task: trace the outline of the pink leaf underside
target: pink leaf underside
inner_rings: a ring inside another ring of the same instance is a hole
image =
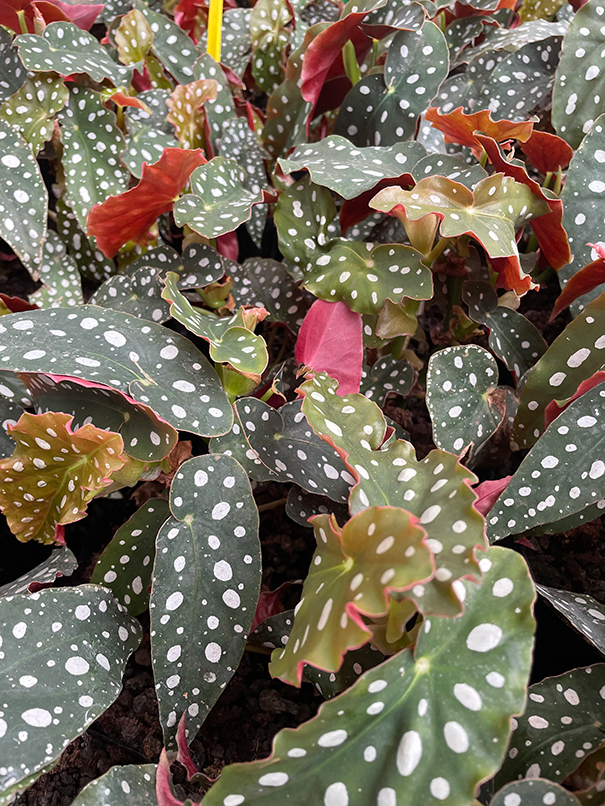
[[[474,488],[474,491],[478,496],[473,505],[478,512],[485,517],[489,513],[495,502],[506,488],[511,480],[512,474],[499,479],[484,481]]]

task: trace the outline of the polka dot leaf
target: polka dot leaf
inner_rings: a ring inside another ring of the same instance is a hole
[[[166,277],[165,288],[161,296],[170,303],[170,316],[181,323],[190,331],[210,343],[210,357],[217,363],[225,363],[244,374],[261,375],[268,363],[268,354],[264,340],[261,336],[254,333],[254,327],[263,318],[252,310],[246,311],[243,307],[231,317],[220,318],[215,314],[202,309],[194,308],[184,295],[178,290],[178,275],[170,271]]]
[[[58,759],[67,745],[86,730],[117,698],[122,688],[122,677],[128,658],[140,643],[141,628],[115,600],[108,590],[94,585],[82,585],[77,587],[52,589],[0,599],[0,631],[3,641],[0,663],[0,684],[3,694],[0,721],[0,747],[2,762],[0,773],[0,790],[5,799],[25,788]],[[107,636],[100,645],[99,637],[102,633]]]
[[[149,407],[174,428],[211,436],[229,431],[232,423],[231,408],[216,374],[205,357],[189,340],[154,323],[98,306],[86,305],[73,309],[50,309],[11,314],[2,318],[0,325],[0,360],[5,367],[17,372],[53,373],[112,387]],[[182,393],[175,403],[175,393]]]
[[[20,377],[25,380],[32,403],[38,414],[47,412],[60,411],[74,416],[73,428],[83,427],[89,421],[99,428],[107,429],[120,434],[124,442],[124,453],[141,462],[159,462],[167,456],[177,443],[178,435],[174,428],[160,418],[148,407],[113,389],[59,376],[52,376],[22,373]]]
[[[603,497],[603,479],[605,470],[600,443],[600,436],[605,418],[605,385],[601,383],[574,401],[553,421],[526,456],[510,482],[487,516],[489,540],[498,540],[579,512]]]
[[[282,82],[284,75],[283,66],[284,52],[288,45],[290,38],[289,24],[292,20],[292,13],[291,6],[284,0],[259,0],[252,10],[250,17],[250,27],[253,51],[252,58],[252,74],[258,88],[262,91],[270,94]]]
[[[328,228],[338,213],[329,190],[314,184],[307,177],[302,180],[294,183],[280,194],[274,213],[274,218],[278,233],[280,250],[287,260],[303,268],[310,268],[318,257],[325,256],[332,238]]]
[[[563,203],[563,225],[567,231],[573,260],[560,270],[559,277],[562,284],[597,257],[588,244],[605,240],[605,221],[602,213],[603,195],[605,191],[605,183],[602,179],[602,166],[605,162],[605,114],[597,119],[575,153],[571,161],[561,196]],[[577,314],[587,302],[597,297],[605,288],[603,284],[589,294],[582,297],[572,305],[572,314]]]
[[[555,782],[562,782],[567,775],[575,770],[588,752],[598,749],[603,742],[602,724],[605,719],[605,663],[574,670],[557,677],[549,677],[529,687],[527,708],[523,716],[517,718],[515,728],[504,764],[496,777],[496,786],[501,786],[519,777],[546,777]]]
[[[498,369],[496,361],[490,352],[473,344],[442,349],[433,354],[429,362],[426,383],[426,402],[431,419],[434,442],[439,449],[459,455],[469,445],[473,454],[477,454],[499,427],[503,418],[502,391],[498,386]]]
[[[116,275],[110,278],[97,289],[90,299],[90,304],[98,305],[131,314],[136,317],[160,323],[167,321],[170,317],[169,305],[161,297],[164,286],[163,280],[165,272],[160,268],[145,266],[127,275]]]
[[[82,275],[87,278],[101,283],[116,271],[114,261],[104,256],[102,252],[97,248],[94,238],[87,236],[80,227],[75,214],[65,192],[56,202],[57,231],[67,247],[68,253],[75,261]]]
[[[47,217],[48,197],[39,167],[29,145],[22,136],[5,121],[0,118],[0,236],[13,250],[33,276],[37,277],[38,268],[42,258],[42,249],[47,230]]]
[[[419,115],[425,111],[436,94],[442,82],[447,78],[449,67],[449,58],[446,40],[438,26],[428,20],[419,31],[400,30],[395,36],[387,53],[383,76],[376,74],[364,77],[349,91],[342,104],[335,127],[335,133],[346,137],[357,146],[391,146],[414,136]]]
[[[2,65],[2,76],[0,79],[0,104],[4,103],[22,87],[27,77],[27,73],[21,60],[18,53],[17,48],[13,46],[12,36],[3,26],[0,30],[0,62]]]
[[[297,485],[292,485],[288,493],[285,511],[289,518],[300,525],[311,528],[312,524],[308,521],[313,515],[333,513],[338,522],[344,523],[349,518],[348,507],[344,504],[339,504],[328,500],[326,496],[310,493]]]
[[[83,789],[72,803],[72,806],[121,806],[127,794],[129,806],[148,806],[156,797],[156,774],[157,764],[133,765],[117,766],[112,766],[107,773],[93,780]]]
[[[173,132],[173,128],[171,124],[166,121],[169,110],[167,106],[167,101],[171,95],[172,90],[162,89],[143,90],[137,94],[136,99],[143,103],[151,112],[135,107],[125,107],[126,127],[130,133],[132,124],[137,124],[147,126],[154,130],[160,130],[165,134],[169,134]]]
[[[388,395],[392,393],[406,397],[412,389],[415,374],[412,366],[406,361],[400,361],[391,356],[377,359],[374,365],[362,374],[361,393],[369,399],[374,401],[379,405],[383,405]]]
[[[32,593],[43,588],[52,586],[55,581],[61,577],[71,576],[78,566],[78,562],[74,554],[65,546],[53,548],[47,559],[15,580],[0,587],[0,598],[25,593]]]
[[[123,17],[114,33],[114,38],[120,61],[126,65],[135,64],[144,61],[150,49],[153,39],[153,34],[145,16],[137,9],[132,9]]]
[[[64,243],[55,231],[49,230],[43,246],[42,260],[39,269],[39,279],[44,285],[30,297],[32,303],[36,303],[40,308],[59,307],[73,307],[83,303],[81,276],[74,258],[69,255]]]
[[[579,594],[564,590],[557,589],[537,584],[537,591],[545,598],[591,643],[605,655],[605,605],[586,594]]]
[[[475,494],[469,487],[477,478],[459,463],[457,457],[447,452],[435,450],[419,462],[411,444],[402,439],[385,442],[387,425],[382,412],[376,404],[362,395],[349,395],[342,397],[336,394],[336,383],[322,373],[301,386],[299,392],[305,396],[302,408],[313,430],[340,453],[356,483],[350,493],[349,506],[353,514],[371,506],[389,506],[405,508],[418,518],[428,534],[428,543],[437,559],[437,570],[434,578],[429,584],[416,586],[407,594],[423,612],[451,615],[460,613],[461,605],[456,592],[456,581],[463,577],[479,577],[479,568],[475,556],[475,549],[486,545],[483,519],[474,508]]]
[[[132,70],[115,62],[111,57],[108,50],[102,47],[98,40],[90,33],[81,29],[73,22],[52,22],[46,27],[42,36],[31,34],[23,34],[16,37],[15,44],[19,50],[19,55],[27,70],[34,72],[55,72],[63,76],[79,73],[87,74],[92,80],[99,83],[108,79],[116,86],[129,86]]]
[[[350,487],[354,481],[336,451],[325,443],[310,427],[301,411],[300,400],[285,404],[277,410],[257,398],[248,397],[236,401],[237,427],[227,441],[224,436],[212,441],[212,449],[224,452],[231,449],[235,457],[251,470],[254,478],[258,478],[261,472],[264,477],[287,483],[294,482],[309,492],[324,495],[339,503],[346,503]]]
[[[72,417],[67,414],[51,412],[35,415],[24,412],[15,426],[11,427],[9,432],[16,444],[14,454],[0,461],[0,472],[4,474],[0,495],[0,506],[14,535],[23,543],[33,539],[43,543],[62,542],[62,526],[82,519],[86,513],[86,506],[98,492],[111,484],[111,476],[124,466],[123,441],[118,434],[105,431],[90,424],[72,430]]]
[[[161,527],[170,515],[168,501],[156,498],[148,501],[117,530],[114,536],[97,561],[91,577],[91,583],[108,587],[116,598],[129,612],[132,616],[138,616],[147,610],[149,601],[156,537]]]
[[[292,147],[306,142],[306,122],[312,110],[312,104],[303,99],[299,85],[301,65],[300,55],[294,66],[291,56],[286,69],[286,79],[270,96],[267,103],[267,117],[262,136],[264,146],[274,160]]]
[[[388,147],[378,147],[356,148],[344,137],[337,135],[331,135],[316,143],[300,146],[286,159],[279,159],[279,165],[285,174],[307,169],[314,183],[331,189],[346,199],[353,199],[365,191],[372,189],[383,179],[398,177],[406,172],[411,172],[413,167],[424,153],[416,142],[401,142]]]
[[[59,115],[63,145],[63,163],[70,204],[80,227],[86,231],[88,213],[92,207],[103,202],[113,194],[118,194],[127,189],[129,174],[120,164],[119,156],[124,149],[124,139],[116,124],[116,116],[102,105],[100,93],[72,84],[69,104]]]
[[[35,155],[41,150],[45,142],[51,138],[53,131],[54,123],[53,118],[55,114],[63,108],[69,98],[69,92],[62,80],[50,74],[39,74],[35,77],[28,78],[25,83],[0,109],[0,116],[20,131],[24,138],[32,147]]]
[[[170,508],[173,516],[164,524],[158,536],[151,600],[151,635],[152,657],[161,720],[167,747],[174,746],[177,723],[186,710],[188,738],[193,738],[239,664],[259,596],[261,562],[258,538],[258,513],[246,473],[234,459],[226,455],[210,454],[186,461],[177,472],[171,485]],[[193,634],[190,628],[192,623],[198,626]]]
[[[191,83],[177,86],[173,92],[171,98],[167,101],[167,105],[170,110],[167,120],[173,124],[176,136],[182,148],[187,149],[205,148],[206,144],[205,129],[207,125],[204,108],[206,101],[217,97],[217,82],[210,80],[197,80]]]
[[[271,675],[295,686],[300,686],[304,663],[332,672],[339,671],[346,650],[360,647],[370,639],[371,633],[363,618],[385,616],[390,606],[390,591],[402,592],[431,579],[435,572],[435,562],[426,540],[426,532],[412,515],[404,509],[388,507],[368,507],[357,514],[340,527],[332,515],[317,515],[312,519],[317,546],[295,615],[294,623],[286,647],[273,652],[269,670]]]
[[[196,232],[207,238],[215,238],[235,230],[250,218],[252,206],[263,202],[263,194],[261,190],[253,192],[245,188],[245,174],[236,162],[222,157],[216,157],[195,170],[191,177],[192,193],[184,195],[174,204],[174,216],[178,226],[188,225]]]
[[[605,95],[605,79],[600,55],[605,45],[605,31],[602,31],[605,8],[599,0],[593,0],[573,16],[567,33],[564,38],[561,56],[556,72],[552,104],[552,121],[555,131],[575,149],[579,146],[584,136],[590,129],[596,118],[605,111],[605,105],[602,99]]]
[[[174,22],[164,15],[150,9],[148,5],[140,0],[135,0],[134,7],[145,17],[153,35],[152,52],[169,74],[180,84],[189,84],[194,78],[193,65],[199,54],[188,35]]]
[[[533,323],[519,312],[504,305],[498,305],[498,296],[488,282],[468,282],[463,285],[463,298],[468,307],[470,318],[484,325],[489,329],[489,345],[498,358],[502,360],[518,381],[536,362],[546,351],[547,345],[541,334]]]
[[[21,379],[13,372],[4,370],[0,370],[0,395],[7,398],[12,402],[19,403],[23,407],[30,407],[32,403],[29,393]]]
[[[0,400],[0,458],[9,457],[13,452],[15,447],[14,442],[8,434],[7,429],[16,424],[23,412],[23,407],[16,402],[1,395]]]
[[[514,782],[507,785],[497,792],[491,801],[489,806],[580,806],[580,801],[569,791],[552,781],[538,778],[533,778]]]
[[[321,800],[331,806],[343,806],[354,801],[360,789],[366,802],[389,806],[396,803],[420,803],[432,806],[446,801],[449,806],[467,806],[473,799],[476,785],[494,775],[505,753],[510,734],[510,717],[523,711],[531,660],[534,625],[531,608],[535,593],[525,563],[519,555],[506,549],[491,549],[484,559],[487,574],[481,586],[464,581],[466,611],[457,619],[430,619],[421,629],[415,651],[405,650],[364,674],[349,690],[322,705],[317,716],[295,730],[287,729],[275,736],[272,757],[252,763],[228,766],[206,797],[207,806],[233,806],[249,802],[259,806],[273,806],[277,800],[299,806]]]
[[[142,178],[143,163],[153,164],[161,158],[165,148],[178,148],[178,142],[172,134],[167,134],[160,130],[131,120],[129,124],[129,132],[126,138],[126,149],[120,153],[120,160],[136,178]]]
[[[223,14],[222,21],[222,38],[221,59],[222,63],[232,70],[237,76],[242,77],[250,61],[252,50],[250,26],[250,20],[251,10],[247,8],[226,8]],[[207,33],[204,33],[198,45],[198,50],[203,54],[207,49]]]
[[[566,400],[575,393],[582,381],[586,380],[605,366],[605,297],[601,296],[586,306],[582,313],[570,322],[562,333],[557,337],[537,363],[521,393],[518,413],[514,423],[512,436],[519,448],[531,448],[545,429],[545,409],[554,400]]]

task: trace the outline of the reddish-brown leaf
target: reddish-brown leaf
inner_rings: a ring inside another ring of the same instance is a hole
[[[482,515],[486,517],[496,501],[508,485],[513,475],[509,475],[499,479],[491,480],[487,480],[479,484],[474,490],[478,497],[473,504],[474,509]]]
[[[434,127],[444,133],[446,142],[456,143],[470,147],[476,152],[480,153],[481,145],[476,135],[476,131],[483,133],[500,143],[514,139],[525,142],[530,138],[533,128],[533,121],[515,122],[507,120],[493,121],[489,110],[482,110],[469,114],[463,113],[463,106],[443,115],[438,108],[434,107],[427,111],[425,117]]]
[[[108,101],[112,101],[117,105],[122,107],[126,106],[140,109],[150,114],[151,114],[151,108],[137,97],[126,96],[122,91],[117,91],[107,98]]]
[[[72,22],[84,30],[89,30],[103,8],[105,4],[80,4],[72,5],[61,0],[40,0],[34,3],[29,0],[0,0],[0,23],[16,33],[22,33],[20,22],[16,12],[23,11],[28,32],[35,33],[34,18],[38,13],[46,24],[56,21],[63,21]]]
[[[545,429],[574,401],[592,389],[605,381],[605,371],[600,370],[587,379],[581,382],[576,391],[571,397],[563,401],[552,400],[545,408]]]
[[[501,172],[530,188],[533,194],[547,203],[551,212],[531,220],[531,226],[535,233],[542,253],[550,265],[557,271],[571,261],[571,256],[567,234],[562,224],[563,206],[561,199],[550,199],[539,184],[530,178],[523,164],[517,160],[506,160],[498,144],[494,138],[476,133],[475,138],[486,152],[496,171]]]
[[[569,164],[573,155],[573,150],[566,141],[556,135],[546,132],[535,130],[529,139],[523,145],[523,151],[528,161],[542,174],[555,173],[560,169],[565,169]]]
[[[598,242],[594,244],[586,244],[597,251],[599,257],[583,268],[570,278],[555,302],[549,321],[551,321],[583,294],[588,293],[601,284],[605,282],[605,243]]]
[[[511,257],[493,258],[489,258],[492,268],[497,274],[496,288],[502,288],[506,290],[514,290],[519,297],[536,287],[530,275],[523,272],[518,256],[509,256]]]
[[[166,751],[163,747],[160,757],[156,774],[156,796],[158,806],[185,806],[184,802],[175,797],[171,789],[170,784],[171,777],[170,764]]]
[[[143,164],[142,176],[137,186],[117,196],[110,196],[105,202],[95,205],[89,213],[87,221],[88,234],[96,237],[98,247],[108,257],[113,257],[121,246],[129,240],[137,241],[143,238],[161,214],[172,210],[174,202],[185,185],[194,169],[207,162],[202,150],[187,150],[176,148],[165,148],[159,161],[151,165]]]
[[[361,194],[353,199],[345,200],[341,208],[340,215],[340,226],[344,235],[350,227],[363,220],[375,211],[369,207],[369,203],[374,196],[385,187],[397,186],[408,189],[414,186],[414,180],[410,173],[406,173],[397,178],[387,178],[382,180],[372,189]]]
[[[19,312],[38,309],[39,306],[35,304],[31,304],[22,298],[14,296],[9,296],[3,293],[0,293],[0,300],[5,307],[11,312]]]
[[[264,591],[260,593],[253,621],[250,630],[250,634],[266,619],[283,611],[281,603],[281,597],[285,590],[295,584],[300,584],[302,580],[286,581],[276,589],[272,591]]]

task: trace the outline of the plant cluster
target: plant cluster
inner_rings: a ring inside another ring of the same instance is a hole
[[[153,671],[165,746],[159,765],[117,767],[85,788],[75,804],[180,804],[170,785],[173,754],[196,783],[201,779],[187,749],[250,646],[271,652],[270,674],[296,687],[310,680],[327,700],[312,720],[277,734],[270,758],[226,767],[202,798],[206,806],[429,806],[593,804],[605,803],[605,664],[595,665],[529,686],[536,590],[522,555],[497,541],[563,532],[597,518],[605,506],[605,203],[605,30],[603,1],[508,0],[258,0],[252,9],[225,4],[220,63],[214,59],[219,33],[203,0],[109,0],[103,5],[75,5],[57,0],[0,1],[0,237],[39,286],[28,301],[0,294],[0,506],[15,537],[53,546],[49,559],[0,590],[0,804],[7,804],[57,762],[62,750],[116,700],[127,659],[142,639],[138,617],[150,610]],[[312,531],[317,547],[296,609],[281,612],[278,595],[262,592],[257,487],[267,481],[283,484],[287,515]],[[64,540],[91,500],[147,483],[154,492],[115,533],[86,584],[52,586],[77,565]],[[539,592],[596,647],[605,653],[605,606],[587,596],[539,586]],[[563,288],[552,317],[571,309],[569,323],[551,344],[519,309],[524,296],[557,278]],[[402,415],[410,400],[426,399],[435,448],[418,456]],[[574,772],[583,785],[561,785]]]

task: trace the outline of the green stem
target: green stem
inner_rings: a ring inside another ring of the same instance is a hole
[[[560,166],[559,166],[557,174],[555,180],[553,191],[559,197],[561,193],[562,181],[562,170]]]
[[[445,237],[441,237],[437,243],[425,258],[425,261],[429,266],[440,256],[447,246],[450,240],[450,239]]]
[[[354,87],[361,80],[361,75],[356,55],[354,46],[351,40],[348,40],[343,47],[342,52],[344,66],[346,74]]]
[[[260,513],[271,510],[279,508],[285,505],[288,499],[285,497],[280,499],[279,499],[257,506],[258,512]]]
[[[487,152],[483,148],[479,161],[482,168],[485,168],[488,158]]]
[[[24,10],[17,10],[16,13],[18,17],[21,30],[22,33],[27,34],[28,32],[27,23],[25,18],[25,14]]]
[[[552,172],[547,172],[542,186],[544,189],[548,189],[549,186],[553,175]]]
[[[445,320],[444,324],[445,328],[449,328],[449,323],[453,315],[453,307],[456,305],[460,306],[462,301],[461,295],[464,277],[459,276],[449,276],[447,281],[448,289],[448,301]]]
[[[373,39],[372,48],[372,67],[376,66],[378,61],[379,53],[379,39]]]
[[[539,245],[537,238],[534,232],[532,232],[528,240],[527,246],[525,252],[528,254],[537,250]]]

